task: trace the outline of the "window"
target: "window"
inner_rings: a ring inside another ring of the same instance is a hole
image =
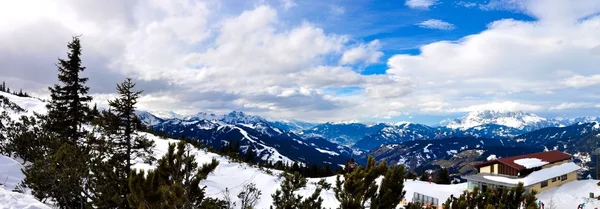
[[[491,169],[490,173],[494,173],[494,169],[495,165],[493,163],[491,166]]]
[[[548,180],[541,182],[541,188],[547,187],[548,185]]]
[[[561,176],[561,181],[563,181],[567,179],[568,178],[566,174]]]
[[[552,177],[552,182],[556,182],[558,178],[559,177],[554,177],[553,179]]]

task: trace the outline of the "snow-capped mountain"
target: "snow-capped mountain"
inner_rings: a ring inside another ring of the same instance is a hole
[[[485,147],[501,146],[506,143],[504,139],[480,139],[472,137],[458,137],[454,138],[450,138],[437,140],[425,140],[409,141],[397,144],[390,144],[378,147],[363,155],[360,160],[365,162],[368,156],[373,156],[377,160],[385,160],[390,164],[404,164],[408,168],[412,170],[420,166],[426,165],[432,162],[458,153],[465,150],[474,149],[482,149]]]
[[[279,121],[273,121],[272,120],[271,125],[278,128],[282,130],[289,131],[299,134],[302,134],[304,130],[310,129],[320,124],[315,123],[312,123],[295,120],[283,120]]]
[[[147,111],[149,112],[153,115],[160,118],[165,119],[182,118],[186,117],[182,115],[174,112],[172,111]]]
[[[477,111],[469,112],[466,116],[452,120],[446,120],[441,122],[441,125],[449,128],[465,130],[471,128],[487,124],[495,124],[518,129],[525,130],[533,130],[553,126],[554,123],[543,117],[541,117],[531,113],[527,113],[520,111],[514,111],[516,112],[508,111],[481,110],[483,111]]]
[[[348,157],[352,153],[351,149],[333,143],[324,138],[316,137],[311,137],[303,138],[289,131],[282,130],[272,125],[272,123],[260,116],[250,115],[237,111],[232,112],[221,116],[207,113],[201,113],[194,117],[190,117],[182,119],[162,119],[160,123],[148,124],[153,130],[163,132],[170,136],[177,137],[181,135],[195,139],[213,148],[218,149],[230,142],[235,143],[239,142],[243,152],[247,152],[250,148],[261,159],[275,162],[280,160],[285,161],[296,161],[308,164],[327,164],[332,165],[343,164]]]

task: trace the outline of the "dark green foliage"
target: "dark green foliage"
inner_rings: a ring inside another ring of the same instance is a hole
[[[448,169],[447,168],[443,168],[439,170],[437,178],[435,182],[438,184],[451,184],[451,181]]]
[[[82,129],[82,125],[86,123],[87,116],[90,112],[87,103],[93,99],[88,95],[89,87],[85,86],[88,78],[80,77],[80,73],[86,69],[81,64],[81,47],[79,37],[73,37],[73,41],[68,44],[69,51],[67,60],[59,59],[57,66],[59,73],[58,78],[62,85],[57,84],[50,88],[51,95],[51,99],[47,105],[48,113],[48,120],[47,127],[49,131],[55,133],[62,139],[73,144],[77,144],[87,134]]]
[[[436,207],[432,205],[429,205],[429,206],[422,203],[416,202],[414,203],[408,203],[406,207],[406,209],[436,209]]]
[[[253,164],[254,162],[254,158],[256,157],[254,151],[249,147],[246,153],[244,161],[248,163]]]
[[[399,166],[395,165],[387,170],[381,183],[378,194],[373,197],[371,201],[371,209],[381,209],[394,208],[403,200],[406,193],[403,189],[405,180],[404,178],[405,174],[405,169],[403,165]]]
[[[427,171],[423,170],[419,179],[421,181],[429,181],[430,177],[429,173]]]
[[[44,159],[45,154],[49,152],[49,146],[48,142],[52,142],[45,134],[42,129],[42,122],[44,121],[39,120],[38,116],[22,116],[19,121],[11,122],[8,129],[5,130],[7,141],[2,148],[7,155],[17,157],[21,159],[25,162],[34,162]]]
[[[125,197],[130,193],[128,183],[131,171],[131,161],[139,159],[149,163],[155,160],[152,155],[153,142],[144,137],[137,134],[137,131],[140,126],[141,122],[135,114],[135,106],[142,91],[132,91],[135,86],[130,77],[116,86],[119,96],[117,99],[108,101],[110,109],[101,113],[99,126],[101,126],[105,141],[99,141],[97,148],[101,155],[94,159],[94,171],[97,177],[92,180],[96,188],[94,200],[95,205],[102,208],[109,207],[128,208],[128,204]]]
[[[19,92],[12,92],[11,93],[10,88],[7,87],[5,82],[3,81],[1,85],[0,83],[0,92],[3,92],[15,95],[15,96],[24,97],[30,97],[30,95],[29,95],[21,89],[20,88]]]
[[[459,209],[488,208],[507,209],[518,208],[524,201],[524,208],[529,209],[538,209],[537,202],[535,195],[538,194],[534,191],[525,194],[525,189],[522,183],[521,183],[515,187],[509,189],[505,188],[501,190],[491,189],[480,192],[478,188],[474,188],[473,191],[467,192],[466,195],[462,195],[458,198],[453,200],[454,199],[449,198],[444,205],[444,209]]]
[[[414,180],[417,179],[418,175],[417,177],[417,174],[411,171],[409,173],[408,171],[406,175],[406,179],[410,179]]]
[[[365,202],[370,201],[378,208],[395,207],[404,196],[403,188],[404,178],[404,168],[398,167],[389,168],[385,162],[385,161],[377,165],[375,159],[371,156],[369,156],[365,169],[360,166],[345,175],[345,179],[342,181],[339,175],[337,178],[334,190],[336,198],[341,203],[340,208],[343,209],[361,209],[366,208]],[[380,176],[386,174],[383,181],[385,185],[382,185],[378,193],[378,187],[375,180]]]
[[[307,182],[306,179],[301,176],[300,173],[288,174],[290,173],[284,173],[283,175],[285,179],[281,184],[281,189],[278,189],[275,193],[271,195],[273,199],[273,204],[270,209],[318,209],[322,208],[322,204],[323,200],[320,196],[321,191],[324,189],[327,189],[331,186],[322,180],[318,183],[317,187],[311,196],[304,198],[301,196],[293,193],[306,186]]]
[[[88,94],[89,89],[85,84],[88,78],[83,78],[79,75],[85,68],[81,66],[81,45],[78,37],[74,37],[68,45],[69,50],[68,59],[59,59],[57,66],[59,73],[58,78],[61,84],[57,84],[50,88],[51,99],[47,105],[48,113],[43,118],[43,147],[47,150],[39,160],[35,160],[24,172],[26,177],[23,185],[33,189],[35,196],[43,200],[52,199],[60,208],[90,208],[88,186],[85,180],[90,178],[90,161],[92,153],[90,144],[95,140],[82,127],[89,122],[89,108],[86,104],[92,99]]]
[[[43,160],[36,160],[30,169],[26,170],[26,176],[24,183],[27,187],[31,188],[34,196],[43,201],[49,199],[55,200],[57,206],[61,208],[85,208],[89,207],[87,197],[82,194],[86,191],[82,184],[82,180],[88,176],[90,172],[86,169],[87,161],[79,156],[85,156],[81,149],[69,143],[63,143],[58,149],[49,155]]]
[[[183,141],[177,144],[177,150],[175,150],[175,144],[171,144],[166,155],[159,160],[157,168],[146,173],[142,171],[133,173],[130,179],[129,184],[131,192],[127,197],[129,203],[132,208],[178,208],[190,209],[193,208],[202,208],[209,205],[218,208],[215,204],[221,201],[209,200],[205,203],[204,191],[205,187],[200,187],[199,183],[203,180],[218,166],[218,162],[214,159],[210,164],[205,164],[199,167],[194,155],[190,154],[190,150],[186,150],[186,143]]]

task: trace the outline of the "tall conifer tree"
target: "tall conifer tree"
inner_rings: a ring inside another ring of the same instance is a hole
[[[106,153],[105,157],[97,158],[94,165],[97,175],[94,186],[97,187],[96,196],[94,199],[95,204],[101,207],[109,207],[128,208],[129,205],[125,197],[131,192],[128,183],[131,174],[132,160],[141,159],[146,162],[150,162],[154,160],[152,154],[153,142],[140,135],[136,132],[141,125],[141,121],[135,114],[136,105],[142,91],[134,91],[135,84],[130,77],[128,78],[117,86],[117,90],[120,96],[114,100],[109,100],[110,109],[103,112],[102,123],[105,136],[108,140],[102,143],[104,149]]]
[[[56,65],[59,71],[58,78],[60,83],[50,87],[51,99],[47,106],[48,112],[44,119],[43,130],[45,137],[43,146],[47,149],[42,159],[34,162],[25,172],[25,185],[33,189],[34,195],[40,199],[50,199],[61,208],[86,208],[91,207],[88,203],[90,195],[86,191],[86,181],[91,173],[89,167],[90,152],[88,144],[90,140],[83,126],[88,123],[89,108],[87,103],[92,99],[88,94],[89,89],[85,84],[88,79],[80,77],[80,73],[86,69],[81,64],[81,46],[79,37],[74,37],[68,45],[68,59],[60,59]]]

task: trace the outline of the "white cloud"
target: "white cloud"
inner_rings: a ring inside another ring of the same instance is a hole
[[[285,10],[287,10],[291,8],[296,6],[297,4],[292,0],[281,0],[282,5]]]
[[[417,24],[419,27],[432,29],[447,30],[452,30],[456,28],[455,25],[452,24],[438,19],[430,19],[428,20],[427,20]]]
[[[471,8],[477,6],[477,3],[472,2],[460,1],[456,3],[459,6],[465,7],[467,8]]]
[[[600,108],[600,104],[598,104],[594,106],[597,108]]]
[[[529,112],[538,111],[543,109],[543,107],[538,105],[527,104],[516,102],[511,101],[507,101],[505,102],[496,102],[484,104],[468,106],[468,107],[453,109],[449,111],[452,112],[464,112],[481,111],[486,110],[507,111],[524,111]]]
[[[381,47],[379,40],[374,40],[367,44],[361,44],[353,48],[349,49],[344,52],[340,61],[339,60],[340,64],[354,64],[360,61],[363,61],[370,64],[379,62],[379,59],[383,56],[383,52],[379,51]]]
[[[550,110],[559,110],[574,109],[590,107],[593,105],[590,103],[585,103],[581,102],[583,103],[562,103],[556,106],[550,107]]]
[[[345,8],[341,6],[337,5],[331,5],[330,8],[330,13],[333,15],[337,16],[345,14]]]
[[[0,61],[0,77],[4,80],[21,83],[21,87],[34,91],[54,83],[57,75],[52,69],[57,56],[63,57],[71,35],[82,34],[83,60],[92,90],[98,100],[105,100],[114,94],[114,85],[126,76],[137,77],[140,89],[145,89],[145,96],[140,101],[140,108],[175,111],[184,115],[204,110],[219,113],[234,110],[241,110],[274,118],[292,118],[315,121],[332,121],[359,118],[388,118],[412,113],[443,114],[481,109],[545,111],[565,101],[580,103],[595,101],[600,88],[577,89],[598,84],[600,56],[600,17],[589,16],[600,11],[595,0],[582,1],[577,4],[556,0],[547,5],[541,0],[527,0],[519,11],[535,17],[537,21],[500,20],[490,23],[484,31],[455,40],[440,41],[423,45],[419,54],[396,54],[386,61],[388,68],[385,74],[361,75],[359,68],[381,61],[383,54],[379,40],[365,43],[348,34],[331,33],[323,23],[285,19],[305,5],[284,0],[271,2],[258,0],[245,4],[231,4],[221,1],[155,0],[145,4],[135,1],[106,0],[101,3],[84,3],[74,0],[48,1],[25,0],[0,2],[0,57],[11,57]],[[425,9],[431,7],[437,1],[406,1],[408,7]],[[329,16],[330,4],[322,4],[320,8]],[[577,111],[574,107],[563,111]]]
[[[427,9],[431,6],[437,3],[437,0],[406,0],[405,5],[411,8],[416,9]]]
[[[595,74],[597,75],[586,76],[576,75],[566,79],[561,82],[561,84],[570,87],[581,88],[595,85],[600,84],[600,74]]]

